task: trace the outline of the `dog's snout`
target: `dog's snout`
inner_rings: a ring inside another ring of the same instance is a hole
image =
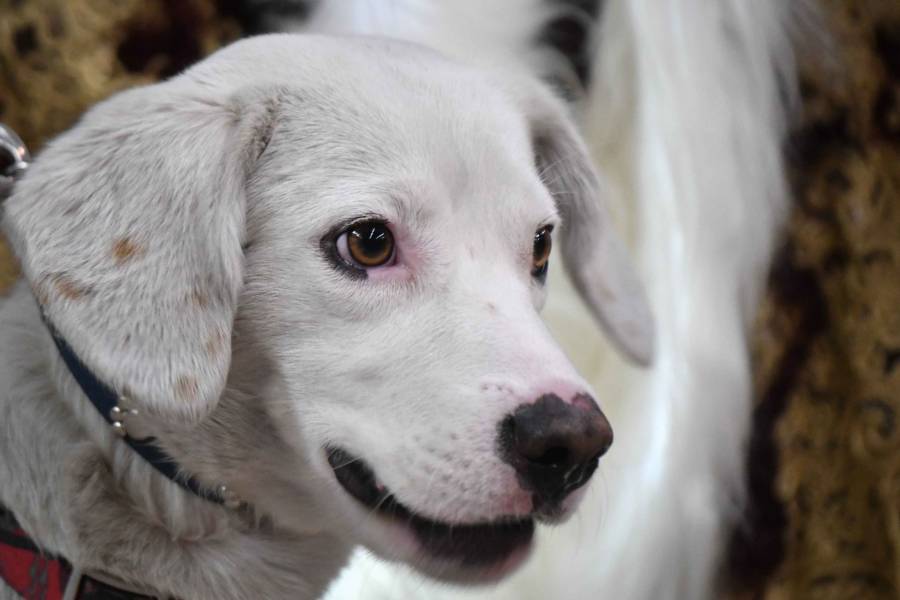
[[[535,493],[535,505],[556,504],[572,491],[586,483],[597,466],[598,460],[612,444],[613,434],[610,424],[593,399],[585,394],[578,394],[568,403],[555,394],[545,394],[532,403],[523,404],[501,422],[499,433],[499,445],[502,458],[515,468],[523,486]]]

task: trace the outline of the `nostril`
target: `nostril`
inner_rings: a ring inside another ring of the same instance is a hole
[[[527,457],[530,462],[544,467],[555,468],[568,466],[570,461],[570,452],[568,448],[559,446],[554,446],[546,449],[542,454],[535,457]]]

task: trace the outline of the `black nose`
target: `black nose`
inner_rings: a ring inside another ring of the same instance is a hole
[[[572,491],[585,484],[596,469],[599,457],[607,451],[614,439],[610,424],[593,399],[585,394],[579,394],[568,403],[552,393],[540,397],[533,403],[521,405],[501,422],[498,436],[501,457],[515,468],[524,487],[535,493],[535,510],[546,504],[556,505]]]

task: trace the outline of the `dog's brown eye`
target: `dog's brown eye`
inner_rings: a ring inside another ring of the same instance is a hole
[[[378,221],[364,221],[355,224],[348,228],[338,239],[338,251],[342,258],[352,265],[362,268],[373,268],[387,265],[394,258],[394,239],[392,233],[385,223]]]
[[[532,276],[542,281],[545,279],[548,267],[552,243],[551,234],[552,230],[552,226],[545,226],[535,233],[533,245],[533,253]]]

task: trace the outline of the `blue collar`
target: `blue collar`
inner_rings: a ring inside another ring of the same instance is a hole
[[[137,439],[128,435],[120,416],[130,409],[121,405],[120,395],[96,377],[78,357],[70,346],[41,311],[42,317],[66,366],[86,396],[100,414],[116,431],[128,445],[162,475],[194,494],[211,502],[226,505],[230,504],[227,492],[223,485],[215,490],[210,490],[202,486],[194,477],[185,475],[176,462],[154,443],[156,438]]]

